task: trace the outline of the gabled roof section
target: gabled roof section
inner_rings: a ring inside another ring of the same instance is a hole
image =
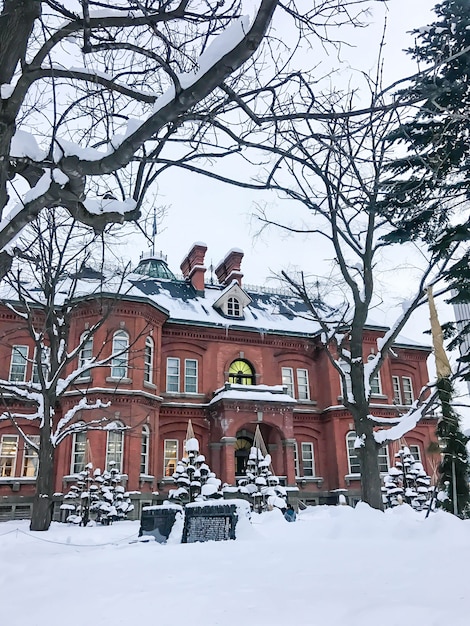
[[[222,312],[225,317],[236,318],[243,317],[243,309],[251,303],[252,299],[240,286],[236,280],[235,280],[221,292],[219,298],[214,302],[212,306]],[[239,303],[240,307],[240,311],[238,315],[232,315],[229,313],[228,304],[230,298],[235,298]]]

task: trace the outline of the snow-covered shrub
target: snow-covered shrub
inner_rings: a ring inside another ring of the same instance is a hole
[[[248,495],[253,505],[254,511],[259,512],[276,508],[283,510],[287,508],[287,491],[280,483],[279,478],[272,473],[271,469],[271,457],[269,454],[263,455],[262,451],[257,447],[251,447],[249,458],[247,462],[246,476],[238,481],[238,490],[240,494]]]
[[[422,510],[428,507],[432,495],[433,489],[430,485],[432,479],[425,472],[422,464],[415,460],[408,447],[404,446],[395,455],[395,466],[390,468],[387,475],[384,478],[384,503],[386,507],[394,507],[403,503],[409,504],[416,510]]]
[[[117,520],[125,519],[134,508],[130,500],[129,495],[121,484],[122,478],[117,469],[102,472],[99,468],[94,469],[90,462],[84,470],[76,475],[76,482],[70,486],[69,491],[64,497],[64,503],[60,506],[61,510],[71,511],[66,520],[68,522],[85,526],[91,521],[107,525]]]
[[[185,444],[185,450],[186,454],[182,459],[178,461],[173,477],[177,488],[169,491],[169,500],[184,504],[198,500],[214,499],[224,497],[220,491],[221,482],[211,470],[206,461],[205,456],[199,453],[199,443],[197,439],[193,437],[187,440]]]

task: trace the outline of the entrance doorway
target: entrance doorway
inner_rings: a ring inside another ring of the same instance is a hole
[[[237,440],[235,444],[235,472],[236,476],[242,476],[246,475],[247,462],[248,462],[250,451],[253,444],[253,436],[245,431],[244,430],[243,434],[237,434]]]

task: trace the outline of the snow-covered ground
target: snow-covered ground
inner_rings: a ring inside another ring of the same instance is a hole
[[[121,522],[109,527],[76,528],[54,523],[48,533],[30,533],[27,522],[5,522],[0,524],[0,623],[10,626],[162,625],[193,624],[200,626],[280,625],[317,626],[468,626],[470,622],[470,523],[440,512],[427,519],[404,505],[384,514],[359,504],[355,510],[348,507],[312,507],[301,513],[295,523],[287,523],[278,511],[254,516],[251,524],[239,524],[238,540],[183,545],[133,542],[137,537],[140,522]]]

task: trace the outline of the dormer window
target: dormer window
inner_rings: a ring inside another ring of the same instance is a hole
[[[223,291],[217,300],[213,305],[223,315],[230,318],[244,318],[244,308],[251,303],[251,297],[240,287],[235,280],[230,286],[223,290]]]
[[[240,317],[241,315],[241,309],[240,302],[237,298],[233,297],[229,297],[227,301],[227,315],[235,317]]]

